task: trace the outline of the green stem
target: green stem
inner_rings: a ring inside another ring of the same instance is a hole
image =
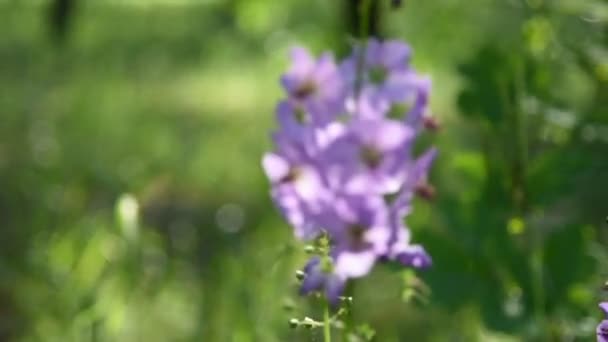
[[[361,50],[359,55],[357,59],[357,71],[355,83],[355,98],[358,98],[360,91],[362,83],[362,74],[365,63],[365,53],[367,46],[367,39],[369,35],[370,12],[372,3],[372,0],[361,0],[358,10],[359,12],[359,17],[361,18],[359,30],[359,34],[360,38],[363,42]]]
[[[348,301],[345,304],[345,310],[344,315],[342,321],[344,324],[344,335],[349,336],[353,332],[354,324],[353,325],[354,320],[352,308],[352,302]],[[353,296],[356,279],[351,279],[348,283],[345,288],[344,295],[349,298],[352,298]]]
[[[526,132],[526,118],[519,105],[525,91],[525,78],[524,61],[516,60],[511,67],[513,71],[514,99],[509,98],[508,83],[503,82],[501,92],[505,108],[512,118],[510,129],[514,138],[514,152],[512,158],[512,199],[517,214],[524,221],[530,210],[528,189],[527,184],[528,140]],[[545,310],[546,298],[543,280],[544,238],[542,231],[535,227],[528,227],[529,247],[529,267],[531,275],[531,286],[534,317],[539,327],[541,336],[546,335],[546,314]]]
[[[529,227],[532,241],[530,264],[532,275],[532,286],[534,306],[534,314],[543,334],[547,333],[545,305],[546,303],[546,296],[543,283],[544,263],[544,239],[543,232],[537,227]],[[526,114],[521,112],[521,108],[516,108],[515,124],[515,128],[517,148],[517,157],[520,175],[518,176],[521,190],[521,198],[519,198],[519,211],[524,215],[529,212],[529,197],[527,184],[526,180],[527,176],[528,152],[528,139],[526,129]],[[525,62],[519,59],[515,66],[515,82],[517,98],[521,101],[524,95],[525,87]]]
[[[543,282],[543,245],[537,233],[534,239],[534,246],[531,255],[530,264],[532,275],[532,286],[534,305],[534,316],[540,326],[543,333],[545,332],[545,298]]]
[[[331,325],[329,301],[325,300],[324,315],[324,325],[323,323],[324,331],[324,341],[327,342],[331,342]]]
[[[360,38],[365,39],[368,37],[369,33],[370,19],[372,0],[361,0],[359,9],[361,21],[360,32],[359,31]]]

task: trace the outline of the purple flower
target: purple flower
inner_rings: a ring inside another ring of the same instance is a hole
[[[329,122],[342,111],[343,105],[344,87],[342,78],[331,54],[325,53],[316,60],[307,50],[301,47],[292,49],[291,55],[292,63],[287,73],[282,76],[282,85],[287,92],[290,100],[298,105],[298,112],[299,120],[308,121],[316,125],[323,125]]]
[[[376,117],[380,116],[403,120],[410,125],[417,127],[428,106],[428,96],[430,91],[431,83],[429,78],[418,74],[409,66],[410,48],[401,42],[391,40],[383,42],[374,39],[370,39],[367,44],[364,55],[363,65],[361,67],[361,50],[356,51],[354,55],[342,64],[341,70],[345,78],[351,85],[352,90],[347,101],[347,108],[351,113],[365,117]],[[359,92],[354,91],[359,68],[363,69],[361,88]]]
[[[297,237],[304,240],[309,240],[314,238],[321,232],[320,228],[312,218],[318,207],[313,203],[307,202],[300,197],[294,189],[286,186],[279,186],[271,189],[271,196],[277,206],[290,225],[294,227],[294,232]]]
[[[319,228],[312,218],[314,212],[318,211],[322,201],[327,194],[317,169],[299,152],[297,148],[283,150],[283,154],[277,153],[267,153],[263,159],[263,167],[272,184],[271,195],[284,216],[295,229],[296,234],[299,238],[308,239],[312,238],[318,234]]]
[[[329,185],[349,194],[385,194],[397,191],[402,183],[402,168],[410,154],[411,144],[414,137],[414,131],[409,127],[393,120],[380,119],[376,120],[355,120],[350,123],[344,134],[333,142],[322,156],[324,167],[327,172]]]
[[[405,120],[406,123],[415,127],[419,126],[428,110],[428,101],[429,95],[431,88],[431,80],[426,77],[422,77],[418,76],[416,80],[412,80],[411,86],[415,89],[415,96],[412,102],[409,103],[411,109],[406,113]]]
[[[311,143],[310,140],[314,132],[313,126],[311,126],[309,117],[302,105],[294,101],[284,100],[277,105],[276,114],[280,129],[278,135],[281,135],[283,139],[296,143],[307,145]]]
[[[396,212],[404,211],[404,215],[409,212],[409,205],[414,195],[422,185],[423,186],[427,183],[428,173],[437,154],[437,150],[434,148],[430,148],[410,165],[410,167],[405,168],[402,185],[397,194],[392,206]]]
[[[388,245],[388,251],[385,256],[387,259],[399,262],[403,265],[418,268],[424,268],[429,267],[433,262],[422,246],[410,244],[410,232],[404,225],[404,218],[411,212],[411,201],[418,185],[425,182],[431,165],[436,155],[436,149],[430,149],[421,156],[408,168],[401,188],[394,198],[389,207],[390,222],[392,230]]]
[[[608,302],[603,302],[599,304],[600,309],[603,311],[605,318],[597,327],[596,331],[597,337],[597,341],[600,342],[608,342]]]
[[[410,244],[410,231],[400,223],[397,227],[394,227],[395,231],[395,240],[390,245],[388,252],[385,256],[387,259],[398,262],[404,266],[418,268],[426,268],[431,266],[432,260],[425,250],[421,245],[414,245]]]
[[[334,257],[334,272],[343,278],[357,278],[368,274],[379,257],[386,254],[391,231],[387,207],[381,196],[342,196],[334,199],[331,207],[319,217],[319,223],[329,234],[333,246],[332,253]]]
[[[342,292],[347,279],[334,272],[332,268],[331,259],[324,260],[319,257],[313,257],[307,264],[304,269],[305,277],[300,288],[300,292],[302,295],[306,295],[316,291],[320,291],[324,292],[327,299],[334,307],[337,303]]]
[[[370,68],[382,68],[387,71],[406,71],[409,67],[409,61],[411,54],[411,48],[406,44],[397,40],[388,40],[381,42],[376,39],[372,38],[368,40],[365,58],[365,64]]]
[[[359,47],[355,48],[352,56],[344,61],[340,69],[345,73],[346,77],[349,81],[354,82],[357,77],[357,69],[362,61],[365,72],[363,74],[363,81],[375,84],[380,84],[384,82],[391,73],[407,71],[409,68],[409,61],[411,53],[410,47],[401,42],[394,40],[389,40],[382,42],[376,39],[372,38],[366,43],[364,51]]]
[[[408,267],[423,268],[431,265],[431,259],[422,246],[410,243],[410,232],[403,221],[411,210],[413,195],[431,189],[427,182],[428,171],[436,154],[432,148],[417,158],[413,153],[414,140],[426,126],[431,127],[428,116],[429,79],[415,72],[409,65],[410,48],[401,42],[370,39],[364,48],[359,48],[338,67],[329,53],[316,58],[303,48],[292,49],[290,69],[280,79],[288,97],[277,104],[276,115],[279,126],[272,136],[275,147],[274,152],[265,154],[262,163],[265,172],[271,183],[271,196],[299,239],[313,239],[324,231],[329,237],[328,254],[312,258],[306,266],[301,292],[305,294],[315,291],[322,291],[334,305],[348,280],[368,275],[378,260],[388,259]]]

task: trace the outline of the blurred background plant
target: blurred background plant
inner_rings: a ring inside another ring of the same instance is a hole
[[[270,201],[267,183],[259,165],[260,155],[269,148],[268,133],[273,124],[273,106],[280,93],[276,79],[287,63],[287,50],[293,43],[345,52],[357,25],[356,0],[94,0],[0,0],[0,340],[45,341],[274,341],[321,340],[321,332],[289,329],[288,317],[307,314],[314,308],[295,296],[296,280],[292,273],[306,258]],[[354,318],[375,328],[377,341],[592,341],[599,314],[600,286],[608,275],[608,235],[604,221],[608,200],[608,2],[597,0],[406,0],[395,10],[389,0],[377,2],[371,28],[378,34],[406,40],[414,47],[413,64],[434,78],[432,108],[442,122],[442,132],[435,137],[441,151],[431,178],[439,194],[434,203],[416,202],[416,213],[408,222],[415,235],[434,257],[434,268],[420,275],[429,288],[423,301],[410,294],[411,275],[380,270],[355,286]]]

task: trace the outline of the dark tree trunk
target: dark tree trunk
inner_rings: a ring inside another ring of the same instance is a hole
[[[362,3],[367,0],[343,0],[344,8],[344,13],[346,13],[346,28],[348,33],[355,37],[361,38],[362,33],[361,30],[363,20],[360,9]],[[371,0],[370,12],[369,25],[367,34],[370,36],[381,37],[381,11],[380,0]]]
[[[67,36],[74,12],[75,0],[54,0],[51,4],[49,10],[49,19],[50,29],[53,36],[58,42],[63,42]]]

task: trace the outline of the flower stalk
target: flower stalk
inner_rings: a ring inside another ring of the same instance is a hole
[[[354,279],[367,276],[375,265],[389,262],[412,268],[430,267],[431,259],[422,246],[411,243],[411,234],[404,219],[411,211],[413,197],[420,195],[421,185],[431,188],[427,176],[437,152],[432,146],[420,154],[414,152],[417,137],[427,132],[430,80],[413,69],[410,64],[411,49],[407,44],[393,40],[382,41],[368,37],[372,0],[361,0],[359,9],[362,20],[360,31],[362,40],[350,56],[337,63],[329,52],[316,57],[300,46],[291,50],[292,65],[280,79],[287,96],[278,104],[276,112],[279,128],[272,135],[276,149],[263,157],[262,166],[271,183],[271,197],[300,240],[313,241],[304,251],[312,256],[305,267],[295,275],[301,283],[300,291],[302,295],[322,293],[325,300],[323,323],[292,321],[291,326],[323,327],[326,342],[331,339],[331,327],[334,322],[329,311],[337,308],[344,292]]]
[[[330,309],[330,305],[328,300],[325,300],[324,313],[324,319],[323,323],[324,333],[324,341],[327,342],[331,342],[331,326]]]

